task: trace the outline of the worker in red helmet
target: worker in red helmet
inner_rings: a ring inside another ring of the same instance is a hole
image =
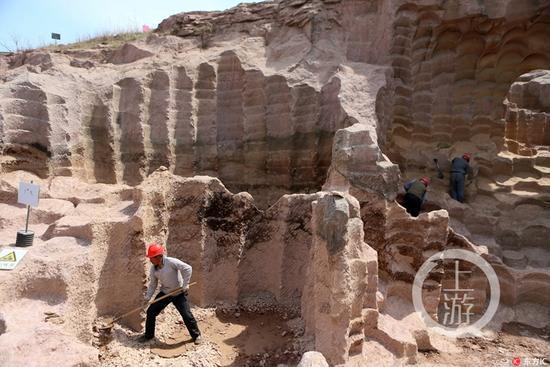
[[[450,185],[451,187],[451,197],[456,200],[463,203],[464,201],[464,191],[466,176],[471,174],[471,168],[469,163],[471,158],[471,153],[464,153],[461,157],[457,157],[452,160],[451,165]]]
[[[404,205],[408,213],[414,217],[417,217],[419,214],[423,203],[425,202],[427,189],[430,183],[430,177],[422,177],[421,179],[408,181],[404,186],[405,192]]]
[[[148,246],[147,252],[147,256],[152,264],[150,271],[150,280],[146,296],[147,301],[151,299],[160,281],[160,291],[155,298],[159,298],[181,287],[182,292],[170,297],[164,299],[150,305],[147,311],[145,333],[139,339],[140,342],[145,342],[154,338],[155,332],[156,317],[171,303],[175,306],[182,318],[195,344],[201,344],[201,335],[195,319],[191,312],[187,297],[192,270],[191,266],[176,258],[166,256],[164,250],[163,246],[153,243]]]

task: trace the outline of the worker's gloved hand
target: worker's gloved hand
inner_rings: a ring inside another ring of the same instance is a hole
[[[187,295],[189,290],[189,285],[186,285],[182,287],[183,293],[185,295]]]

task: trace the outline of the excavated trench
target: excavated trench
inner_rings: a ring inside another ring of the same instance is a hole
[[[45,240],[55,241],[60,236],[73,236],[90,243],[92,264],[97,278],[94,300],[90,310],[98,319],[79,332],[86,341],[93,333],[94,345],[104,347],[109,340],[96,326],[103,317],[117,315],[141,303],[147,267],[142,255],[145,243],[152,240],[168,243],[169,255],[184,259],[192,265],[197,285],[191,292],[192,300],[201,306],[214,305],[216,301],[248,304],[248,310],[265,310],[294,317],[300,316],[312,241],[311,206],[325,182],[331,161],[334,133],[349,123],[339,101],[340,81],[336,77],[318,91],[306,84],[291,86],[282,75],[265,76],[260,70],[245,70],[235,53],[223,52],[217,64],[201,63],[193,73],[181,66],[156,69],[143,77],[125,77],[98,93],[78,88],[78,114],[70,116],[66,106],[75,106],[71,99],[54,98],[31,82],[16,83],[4,103],[3,113],[13,129],[7,132],[16,136],[20,143],[8,145],[5,151],[11,160],[3,165],[4,173],[24,169],[42,177],[69,175],[84,180],[89,184],[126,185],[137,189],[101,193],[108,186],[98,186],[97,197],[81,198],[68,187],[55,192],[74,202],[77,214],[53,222],[44,235]],[[51,137],[33,148],[26,148],[22,132],[28,119],[37,119],[47,131],[40,135]],[[76,130],[64,133],[51,131],[57,127],[52,110],[61,109],[55,116],[66,124],[70,117],[81,119]],[[136,330],[140,329],[144,315],[137,313],[119,322]],[[206,185],[194,176],[217,176]],[[172,182],[162,175],[168,172],[178,178]],[[121,200],[134,200],[134,205],[116,203]],[[11,106],[28,106],[16,111]],[[281,196],[294,193],[300,194],[294,197]],[[150,177],[162,178],[165,184]]]
[[[117,81],[112,86],[91,92],[86,85],[74,85],[77,114],[67,106],[76,106],[71,97],[57,98],[31,82],[15,83],[3,100],[3,117],[8,121],[7,136],[16,143],[6,145],[4,152],[9,159],[2,165],[4,172],[26,170],[42,177],[69,175],[91,183],[140,187],[146,178],[161,167],[180,177],[203,175],[217,177],[230,192],[250,192],[237,197],[219,186],[213,193],[210,187],[191,182],[192,189],[178,192],[175,202],[166,202],[165,193],[151,199],[136,191],[133,199],[138,207],[155,210],[154,217],[145,215],[141,223],[129,225],[114,218],[114,223],[96,224],[80,215],[74,220],[64,218],[51,224],[44,237],[48,240],[69,235],[91,242],[94,269],[97,275],[96,292],[91,310],[99,318],[117,315],[141,303],[146,265],[142,255],[146,239],[169,243],[169,254],[187,260],[195,268],[194,277],[199,283],[192,292],[194,301],[203,306],[214,304],[215,300],[234,301],[260,299],[262,304],[294,316],[299,315],[304,284],[308,249],[311,243],[310,212],[315,195],[275,204],[284,194],[318,192],[325,181],[331,161],[334,133],[349,123],[339,101],[340,82],[336,77],[318,91],[306,84],[291,86],[282,75],[265,76],[260,70],[245,70],[234,52],[223,52],[217,63],[202,63],[191,72],[184,65],[159,68],[143,76],[129,76]],[[95,212],[104,220],[111,216],[131,218],[136,211],[121,208],[107,199],[90,199],[88,204],[76,200],[76,209],[91,215],[107,201],[109,209]],[[45,139],[25,146],[34,138],[23,134],[30,119],[46,130],[38,134]],[[143,316],[138,313],[121,320],[123,324],[139,330]],[[160,218],[165,220],[162,227],[149,230]],[[80,332],[86,340],[91,334],[91,327]],[[62,133],[58,124],[73,126]],[[110,339],[105,338],[94,342],[100,346]],[[266,252],[272,254],[266,263]]]

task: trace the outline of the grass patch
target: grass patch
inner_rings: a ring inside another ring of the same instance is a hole
[[[41,48],[45,50],[65,50],[86,49],[102,47],[111,48],[117,48],[126,43],[143,39],[145,39],[150,33],[143,32],[137,28],[128,29],[119,31],[106,31],[98,34],[82,36],[78,38],[76,42],[62,45],[51,45]]]
[[[63,46],[72,49],[83,49],[88,48],[99,47],[99,46],[116,48],[126,43],[143,39],[148,35],[148,33],[140,32],[129,32],[125,33],[112,33],[104,34],[86,39],[81,39],[74,43]]]
[[[43,42],[37,46],[33,47],[16,36],[12,34],[10,42],[6,43],[0,42],[0,47],[6,50],[3,54],[21,53],[33,51],[40,51],[59,52],[65,50],[100,48],[117,48],[126,43],[143,39],[145,39],[151,32],[142,32],[141,27],[133,26],[125,27],[81,36],[74,42],[66,44],[54,44],[53,41],[47,42]]]

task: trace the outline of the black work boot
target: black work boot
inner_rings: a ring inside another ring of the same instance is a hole
[[[202,344],[202,339],[201,335],[198,335],[197,337],[193,339],[193,341],[195,345],[199,345]]]
[[[136,340],[140,343],[145,343],[150,341],[154,339],[154,337],[143,334]]]

